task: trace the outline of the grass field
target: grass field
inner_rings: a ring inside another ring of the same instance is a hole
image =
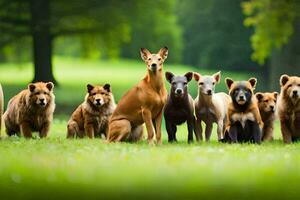
[[[180,141],[176,144],[168,144],[166,140],[167,136],[163,127],[163,145],[157,146],[148,146],[145,141],[137,144],[107,144],[100,139],[65,140],[66,122],[69,109],[62,116],[58,110],[48,138],[27,140],[16,137],[3,137],[0,141],[0,199],[127,199],[201,199],[276,199],[299,198],[300,192],[300,144],[284,145],[281,140],[278,122],[275,128],[275,141],[260,145],[248,144],[221,144],[216,141],[216,133],[214,130],[212,142],[186,144],[187,132],[185,124],[180,127],[177,134]],[[98,83],[110,82],[117,100],[122,94],[142,77],[145,71],[144,64],[133,61],[124,61],[115,63],[107,62],[76,61],[69,59],[56,58],[55,63],[55,73],[61,86],[55,90],[58,109],[63,109],[64,105],[74,107],[81,102],[85,92],[85,86],[87,82]],[[0,66],[0,79],[4,89],[6,100],[22,88],[26,87],[26,82],[31,79],[32,73],[27,63],[19,69],[7,64]],[[165,69],[178,73],[183,73],[189,70],[178,65],[172,66],[166,64]],[[237,79],[248,78],[250,74],[245,74],[226,72],[225,74]],[[195,82],[190,85],[190,92],[195,96],[196,91]],[[219,90],[226,90],[223,83]]]

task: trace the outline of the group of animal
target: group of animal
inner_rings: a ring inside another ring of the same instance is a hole
[[[168,55],[168,47],[163,47],[155,54],[144,48],[140,49],[141,56],[147,67],[147,72],[145,77],[125,94],[116,106],[110,84],[94,86],[87,84],[87,92],[84,102],[78,106],[71,116],[67,126],[67,138],[82,137],[86,136],[91,138],[104,136],[108,142],[118,142],[122,141],[135,142],[143,139],[143,123],[146,127],[148,144],[154,144],[153,138],[155,133],[157,143],[161,144],[161,129],[162,119],[164,114],[169,143],[177,141],[176,136],[177,126],[187,121],[188,135],[188,142],[192,142],[194,133],[197,141],[202,140],[202,122],[205,122],[205,140],[210,141],[213,123],[217,124],[218,141],[233,143],[240,142],[253,142],[259,144],[263,141],[268,141],[273,139],[274,120],[277,112],[280,122],[283,141],[289,143],[300,139],[300,111],[300,77],[294,76],[282,75],[280,79],[281,91],[279,97],[277,92],[269,93],[254,93],[257,80],[251,77],[248,81],[235,81],[229,78],[224,79],[229,90],[229,95],[225,93],[215,93],[215,86],[222,80],[220,71],[211,76],[204,76],[195,72],[189,72],[182,76],[177,76],[170,72],[165,73],[166,80],[172,85],[168,95],[164,82],[163,64]],[[29,84],[27,89],[22,91],[11,99],[3,116],[7,135],[22,135],[27,138],[32,138],[32,132],[37,131],[41,138],[47,136],[53,117],[55,106],[54,87],[53,83],[38,82]],[[198,84],[198,95],[194,101],[188,91],[188,84],[193,78]],[[0,85],[0,113],[2,122],[3,102],[3,93]]]

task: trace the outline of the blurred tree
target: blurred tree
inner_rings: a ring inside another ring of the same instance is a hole
[[[120,53],[120,48],[122,44],[130,41],[134,34],[131,34],[131,29],[136,26],[136,20],[145,16],[156,16],[155,23],[151,23],[150,19],[146,18],[148,24],[144,24],[144,28],[137,29],[142,30],[149,29],[149,32],[154,32],[153,37],[157,38],[145,37],[144,39],[155,41],[160,35],[164,38],[157,42],[155,48],[165,45],[180,47],[179,43],[173,45],[174,41],[180,38],[178,27],[173,28],[174,22],[174,15],[168,16],[171,12],[168,7],[173,5],[171,0],[152,3],[150,8],[144,6],[149,1],[129,0],[88,0],[84,1],[80,0],[72,0],[74,1],[63,0],[0,0],[0,47],[3,47],[16,41],[21,38],[32,38],[33,48],[33,55],[35,74],[33,81],[55,81],[52,71],[52,66],[51,59],[53,52],[53,42],[56,38],[63,37],[76,37],[80,39],[83,51],[82,55],[86,57],[97,57],[101,54],[108,57],[117,57]],[[95,52],[96,43],[102,44],[103,52]],[[139,24],[143,26],[144,21],[139,20]],[[169,10],[166,15],[163,11]],[[166,23],[157,23],[160,20]],[[139,51],[135,49],[134,55]],[[177,30],[173,34],[171,30]],[[144,45],[143,40],[139,40]]]
[[[252,46],[253,50],[252,59],[263,65],[267,59],[267,65],[269,68],[269,73],[270,87],[273,89],[278,89],[279,85],[278,80],[281,74],[286,73],[300,76],[299,75],[300,71],[300,48],[299,44],[300,32],[300,0],[250,0],[242,3],[243,11],[247,17],[244,22],[246,26],[254,26],[254,33],[251,37]]]
[[[249,38],[252,32],[252,31],[244,27],[243,24],[244,17],[239,4],[244,0],[191,0],[187,1],[183,0],[178,0],[178,7],[179,21],[183,28],[183,38],[184,42],[183,57],[183,61],[188,64],[194,65],[203,68],[209,68],[237,70],[248,70],[259,66],[255,63],[250,60],[251,48]]]
[[[178,24],[178,19],[176,11],[177,2],[173,0],[156,0],[154,1],[140,1],[143,3],[139,3],[137,9],[130,11],[133,13],[129,17],[130,23],[132,24],[130,37],[130,41],[124,44],[122,48],[122,56],[130,58],[136,58],[138,55],[138,51],[136,51],[142,47],[145,47],[152,51],[158,51],[159,47],[166,46],[171,50],[168,58],[168,62],[174,62],[178,63],[181,61],[182,51],[182,32],[181,28]]]

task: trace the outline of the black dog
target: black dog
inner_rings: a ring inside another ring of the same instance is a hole
[[[188,93],[187,86],[189,81],[190,82],[194,74],[191,72],[186,73],[184,76],[176,76],[170,72],[166,72],[165,76],[169,83],[171,83],[171,88],[166,105],[164,109],[164,115],[166,127],[168,135],[168,142],[177,142],[176,136],[177,126],[187,121],[188,131],[188,143],[193,142],[193,133],[195,125],[194,109],[192,97]]]
[[[227,118],[227,130],[224,137],[223,141],[232,143],[241,142],[253,142],[259,144],[261,143],[261,131],[263,124],[255,97],[253,94],[256,84],[256,79],[252,78],[247,81],[239,81],[235,82],[227,77],[226,82],[232,101],[229,105],[228,109]]]

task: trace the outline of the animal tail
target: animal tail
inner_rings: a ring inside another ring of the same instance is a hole
[[[3,111],[4,107],[3,109],[4,102],[4,99],[3,92],[1,84],[0,85],[0,134],[1,136],[2,121]]]

